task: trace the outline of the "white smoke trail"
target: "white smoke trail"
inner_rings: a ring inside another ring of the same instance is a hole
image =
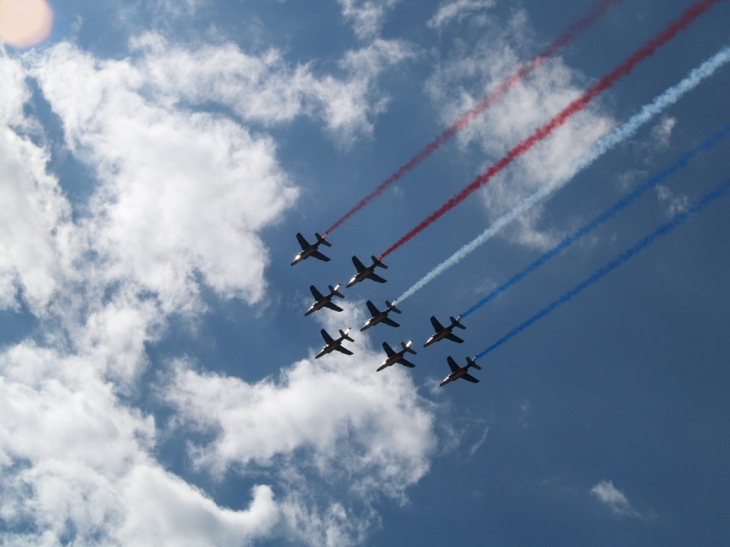
[[[711,76],[716,70],[730,61],[730,46],[727,46],[690,72],[688,76],[678,84],[668,89],[644,107],[624,124],[601,139],[584,157],[577,161],[571,175],[548,183],[530,196],[524,199],[511,210],[498,219],[476,238],[461,248],[450,257],[436,267],[395,300],[401,302],[412,295],[442,273],[456,264],[467,255],[498,233],[502,228],[555,191],[563,187],[579,172],[589,167],[602,155],[636,133],[639,128],[665,109],[675,103],[684,95],[693,89],[705,79]]]

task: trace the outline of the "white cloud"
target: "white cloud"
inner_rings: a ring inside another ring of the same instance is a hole
[[[372,503],[382,495],[404,502],[406,489],[426,474],[435,445],[431,410],[402,370],[374,371],[382,359],[358,339],[358,355],[344,366],[335,358],[307,359],[286,368],[279,379],[247,384],[239,379],[196,371],[181,357],[164,392],[182,429],[214,424],[221,435],[190,452],[200,469],[258,474],[247,509],[234,511],[220,506],[203,491],[163,468],[155,459],[158,431],[153,418],[137,408],[138,379],[148,366],[147,345],[158,341],[171,314],[186,313],[192,318],[205,311],[197,295],[203,283],[222,297],[257,302],[265,295],[267,254],[259,231],[278,221],[296,199],[297,190],[277,162],[275,141],[241,123],[283,124],[302,114],[323,118],[327,129],[344,141],[371,129],[372,117],[385,107],[374,81],[383,70],[411,54],[401,43],[376,39],[366,47],[347,53],[338,65],[343,77],[315,76],[309,65],[291,68],[274,52],[258,57],[247,56],[233,45],[184,50],[150,34],[137,41],[131,58],[102,61],[65,42],[14,60],[0,56],[0,196],[0,305],[13,308],[20,297],[41,320],[37,336],[0,351],[0,512],[4,545],[104,544],[109,545],[246,545],[259,539],[284,536],[316,545],[359,543],[379,520]],[[46,172],[50,157],[39,121],[26,116],[26,77],[36,78],[41,93],[61,120],[67,148],[96,175],[98,184],[87,204],[79,204],[77,219],[56,178]],[[338,485],[338,495],[323,495],[319,485]],[[266,417],[270,424],[250,419],[249,410]],[[232,424],[239,415],[247,425],[239,430]],[[222,113],[201,112],[213,102]]]
[[[355,32],[358,37],[363,39],[372,38],[380,32],[387,10],[392,9],[398,2],[398,0],[337,0],[342,7],[344,17],[352,21]]]
[[[132,41],[134,49],[144,54],[138,65],[145,75],[145,84],[151,87],[164,103],[174,103],[183,99],[198,104],[212,101],[229,107],[244,120],[269,125],[287,122],[300,115],[322,117],[328,130],[347,145],[359,134],[369,134],[372,130],[372,118],[384,111],[385,99],[375,88],[376,78],[386,69],[412,56],[410,49],[403,42],[376,39],[363,48],[346,52],[339,64],[341,75],[315,75],[312,64],[289,66],[277,50],[270,50],[259,56],[248,55],[233,44],[218,46],[206,46],[194,51],[170,45],[165,39],[156,34],[146,34]]]
[[[431,28],[441,29],[455,19],[460,22],[473,12],[485,10],[491,8],[495,5],[495,0],[453,0],[451,1],[442,3],[437,12],[425,25]]]
[[[383,356],[369,349],[366,337],[355,334],[354,356],[331,354],[316,360],[312,349],[309,357],[282,371],[280,377],[249,384],[237,378],[196,371],[187,363],[178,361],[163,397],[175,408],[178,425],[216,433],[211,442],[191,447],[191,456],[197,465],[219,476],[228,470],[278,469],[281,479],[287,482],[307,469],[326,483],[335,485],[366,504],[381,494],[403,501],[407,487],[418,481],[428,471],[430,458],[436,444],[429,405],[417,395],[408,372],[395,367],[375,374]],[[344,500],[325,498],[315,505],[317,515],[330,514],[309,533],[311,544],[343,545],[344,538],[360,534],[344,526],[351,511]],[[345,314],[338,314],[337,324],[360,324],[364,318],[347,308]],[[299,506],[300,488],[287,499],[287,503]],[[294,518],[312,509],[298,508],[286,518]],[[326,541],[327,534],[335,534],[339,542]],[[334,333],[337,327],[332,323],[327,327]]]
[[[686,210],[689,206],[689,197],[683,194],[675,195],[671,190],[671,189],[663,185],[657,185],[656,190],[659,201],[666,204],[666,214],[671,217]]]
[[[56,179],[46,172],[47,151],[32,142],[27,134],[36,131],[35,123],[24,115],[23,108],[30,95],[24,81],[25,75],[22,64],[0,52],[0,77],[4,81],[0,93],[0,309],[17,307],[16,297],[19,290],[33,311],[39,314],[57,289],[58,278],[72,257],[68,256],[70,208],[61,194]]]
[[[475,144],[490,158],[482,167],[482,172],[497,161],[508,151],[580,96],[585,90],[582,74],[568,67],[559,57],[548,61],[526,80],[512,87],[508,93],[459,133],[458,142],[464,147]],[[507,29],[491,28],[472,51],[466,52],[457,47],[452,59],[445,60],[428,80],[426,89],[439,109],[444,122],[450,125],[476,104],[482,97],[516,70],[526,60],[520,52],[527,49],[531,32],[525,14],[519,11],[510,22]],[[481,193],[490,217],[497,218],[545,183],[570,174],[573,163],[590,149],[592,145],[614,125],[613,119],[602,113],[597,104],[591,104],[588,108],[572,116],[569,121],[518,159],[492,180]],[[511,231],[512,237],[524,244],[543,248],[553,243],[556,237],[535,227],[541,216],[539,209],[526,216]]]
[[[651,142],[655,150],[664,151],[669,147],[672,132],[677,122],[676,118],[665,115],[652,129],[650,136]]]
[[[621,516],[640,516],[632,507],[624,493],[615,488],[611,481],[601,481],[591,489],[591,493],[601,502],[609,506],[614,513]]]
[[[246,129],[227,119],[203,113],[185,113],[145,100],[141,89],[147,75],[128,61],[99,62],[70,45],[62,43],[35,60],[34,70],[44,94],[63,121],[67,142],[76,155],[95,168],[102,184],[90,202],[90,217],[82,222],[95,252],[107,262],[106,282],[132,279],[144,290],[157,293],[165,310],[185,309],[196,290],[196,275],[224,297],[239,297],[253,303],[261,298],[265,286],[263,271],[268,259],[257,231],[277,220],[298,195],[276,162],[274,142],[264,137],[253,137]]]

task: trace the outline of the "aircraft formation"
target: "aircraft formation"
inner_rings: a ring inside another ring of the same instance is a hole
[[[703,14],[707,13],[723,0],[697,0],[679,16],[583,93],[532,133],[517,143],[501,158],[394,243],[367,266],[354,255],[351,260],[357,270],[345,287],[349,288],[368,279],[381,284],[388,282],[375,271],[388,268],[382,261],[455,207],[564,124],[574,115],[582,111],[599,95],[630,74],[642,62],[650,57]],[[518,83],[600,18],[619,0],[596,0],[587,15],[570,25],[569,30],[539,55],[521,66],[466,113],[339,219],[322,235],[315,233],[315,242],[310,244],[299,232],[296,236],[301,248],[291,266],[312,257],[328,263],[331,259],[318,250],[320,246],[331,247],[326,237],[468,124]],[[452,316],[447,326],[442,325],[434,315],[430,319],[435,333],[425,342],[424,348],[446,339],[459,344],[465,342],[452,331],[466,328],[460,321],[507,288],[513,285],[542,264],[635,201],[644,191],[686,165],[696,155],[707,150],[730,134],[730,124],[707,139],[705,143],[657,175],[546,253],[532,264],[456,318]],[[482,370],[476,361],[578,294],[684,221],[704,208],[708,203],[730,192],[730,178],[696,203],[600,269],[473,358],[466,357],[466,365],[460,367],[450,355],[447,360],[451,373],[441,382],[440,387],[461,378],[473,383],[480,381],[469,373],[471,368]],[[640,127],[656,117],[724,65],[730,63],[730,46],[726,46],[688,74],[682,81],[658,95],[623,124],[601,138],[572,168],[576,173],[588,168],[601,156],[635,134]],[[404,301],[431,280],[459,262],[462,258],[495,235],[504,226],[568,183],[571,177],[553,180],[519,202],[472,241],[463,246],[449,258],[435,267],[392,303],[386,300],[382,311],[369,299],[366,305],[371,316],[361,328],[361,332],[382,323],[391,327],[401,326],[390,315],[403,313],[394,304]],[[338,286],[329,286],[330,294],[322,295],[313,284],[310,289],[315,300],[304,315],[309,315],[325,307],[338,313],[343,309],[332,302],[334,297],[345,298]],[[404,358],[406,353],[415,354],[411,342],[400,342],[403,349],[397,352],[383,342],[386,359],[377,372],[398,363],[410,368],[416,366]],[[351,351],[342,346],[343,341],[354,341],[348,334],[351,329],[339,330],[340,338],[334,339],[323,328],[321,332],[326,344],[316,358],[335,350],[351,356]]]
[[[384,309],[380,310],[372,301],[367,300],[366,305],[371,316],[359,330],[362,332],[381,323],[396,328],[401,325],[389,317],[390,313],[402,314],[395,304],[386,300]],[[304,315],[308,316],[325,308],[342,313],[342,308],[332,302],[333,297],[346,298],[339,290],[341,284],[328,286],[329,294],[323,294],[313,285],[309,286],[314,301]],[[380,283],[387,283],[386,279],[374,273],[376,268],[388,269],[377,257],[372,256],[372,265],[366,266],[354,255],[352,259],[356,272],[345,287],[348,288],[367,279]],[[406,353],[418,354],[412,347],[413,341],[401,342],[402,350],[396,351],[386,342],[381,343],[387,357],[375,372],[379,372],[395,364],[400,364],[408,368],[417,366],[405,358]],[[451,323],[445,327],[433,315],[430,320],[435,332],[424,344],[424,348],[444,339],[463,344],[464,340],[453,334],[453,328],[467,329],[459,322],[459,318],[450,317]],[[339,329],[339,337],[335,338],[322,328],[320,332],[325,344],[315,358],[320,358],[334,351],[347,355],[353,355],[352,351],[343,345],[344,341],[355,342],[349,335],[351,328],[345,330]],[[311,257],[327,262],[331,260],[317,249],[321,245],[332,246],[323,236],[316,232],[316,242],[310,244],[300,232],[296,236],[302,250],[295,257],[292,266]],[[447,360],[451,373],[439,384],[442,386],[461,378],[476,384],[480,381],[467,372],[471,368],[481,369],[470,356],[466,358],[467,364],[461,368],[450,355]]]

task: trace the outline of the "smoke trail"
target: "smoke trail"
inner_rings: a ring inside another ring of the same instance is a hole
[[[536,260],[509,280],[498,287],[461,315],[463,319],[521,280],[553,257],[636,201],[648,190],[654,187],[668,177],[684,167],[700,153],[708,150],[721,140],[727,137],[730,133],[730,123],[708,138],[695,148],[685,154],[677,161],[669,167],[650,179],[631,193],[620,200],[613,206],[571,235],[564,238],[562,242]]]
[[[685,11],[679,19],[671,24],[632,55],[613,71],[605,76],[582,96],[574,101],[546,124],[509,151],[505,156],[425,219],[395,243],[378,258],[383,259],[422,231],[469,196],[515,160],[552,133],[557,128],[565,124],[572,115],[584,109],[591,100],[610,87],[623,77],[629,74],[639,62],[651,56],[663,45],[692,23],[698,17],[722,0],[701,0]]]
[[[476,360],[481,358],[506,342],[533,324],[573,298],[587,288],[646,248],[658,238],[668,234],[692,216],[698,213],[713,201],[727,194],[730,189],[730,178],[722,183],[714,190],[706,194],[703,198],[644,238],[589,277],[564,294],[523,323],[498,340],[474,358]]]
[[[573,174],[547,184],[520,202],[511,210],[498,219],[476,238],[465,245],[450,257],[436,267],[399,297],[396,301],[401,301],[412,295],[442,273],[456,264],[463,258],[497,234],[503,227],[554,192],[564,186],[579,172],[589,167],[602,155],[636,133],[638,129],[709,77],[719,68],[730,61],[730,46],[728,46],[690,72],[687,77],[678,84],[668,89],[650,103],[644,106],[641,111],[630,118],[626,123],[598,141],[591,151],[578,161],[572,170]]]
[[[549,58],[565,47],[581,33],[592,25],[611,8],[625,0],[601,0],[594,4],[588,14],[574,22],[569,26],[567,31],[553,42],[540,54],[520,67],[516,72],[501,83],[491,92],[487,94],[470,110],[439,135],[405,164],[377,187],[374,191],[359,202],[324,233],[325,237],[380,195],[392,184],[419,164],[426,158],[503,96],[514,86],[542,65]]]

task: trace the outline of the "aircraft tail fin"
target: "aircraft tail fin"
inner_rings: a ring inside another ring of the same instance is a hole
[[[325,238],[318,233],[315,233],[316,238],[319,243],[329,247],[333,246],[332,245],[332,244],[326,241]]]
[[[386,305],[390,310],[400,314],[402,313],[395,305],[390,302],[386,300]]]
[[[347,329],[347,331],[343,331],[341,328],[339,331],[340,334],[343,338],[352,342],[354,342],[354,340],[349,336],[348,335],[350,329]]]
[[[456,318],[455,319],[452,315],[450,318],[453,327],[457,327],[461,329],[466,330],[466,327],[461,324],[458,319],[462,316],[460,316]]]
[[[411,346],[413,342],[413,340],[411,340],[406,343],[405,342],[401,342],[404,351],[408,352],[412,354],[416,354],[416,350],[411,349]]]
[[[467,358],[467,366],[471,366],[479,370],[482,370],[482,366],[481,368],[472,358],[468,357]]]
[[[373,256],[371,256],[371,258],[376,266],[386,269],[388,269],[388,267],[380,261],[377,257]]]
[[[339,292],[338,293],[338,289],[342,285],[338,284],[335,286],[329,285],[328,287],[333,295],[337,296],[344,299],[344,295]]]

